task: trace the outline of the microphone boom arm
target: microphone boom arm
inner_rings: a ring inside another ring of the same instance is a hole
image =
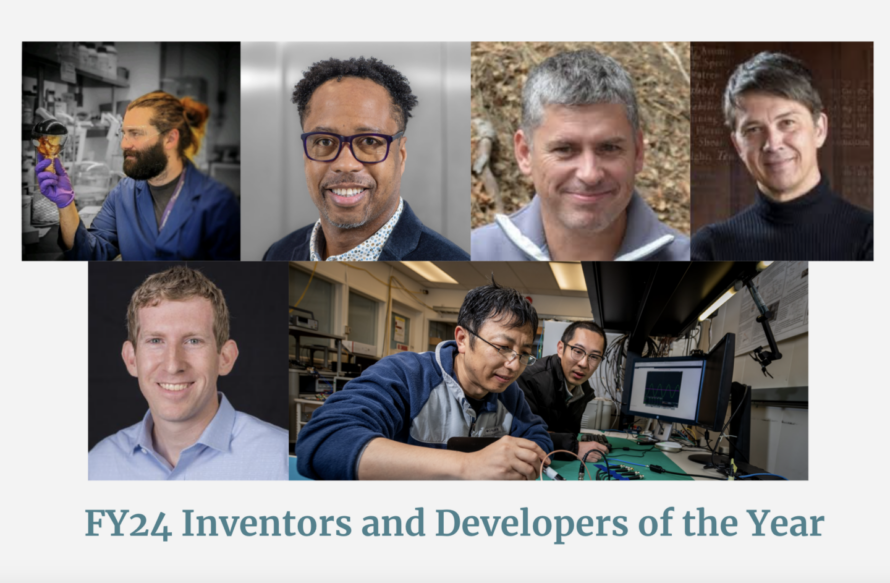
[[[769,320],[775,316],[764,304],[751,278],[746,278],[744,283],[750,293],[755,304],[760,314],[755,320],[762,325],[769,347],[769,351],[764,350],[763,347],[757,347],[752,356],[761,366],[762,372],[766,375],[772,377],[767,370],[767,366],[773,361],[781,359],[782,355],[778,347],[770,326]]]

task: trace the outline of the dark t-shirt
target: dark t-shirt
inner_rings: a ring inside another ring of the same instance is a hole
[[[160,186],[153,186],[149,184],[149,189],[152,196],[155,216],[159,232],[160,229],[162,217],[167,205],[172,197],[176,188],[180,175],[177,175],[172,181]]]
[[[485,403],[485,400],[479,400],[468,397],[467,396],[467,400],[473,409],[476,414],[477,419]]]

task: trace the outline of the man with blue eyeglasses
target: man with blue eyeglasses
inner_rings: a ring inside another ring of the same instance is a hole
[[[406,78],[393,68],[376,59],[363,57],[346,60],[331,59],[313,64],[295,88],[292,101],[297,104],[301,122],[305,172],[309,192],[321,215],[317,221],[290,234],[272,245],[263,260],[361,261],[394,260],[469,260],[469,255],[452,242],[422,224],[409,205],[400,195],[400,183],[406,160],[406,127],[411,110],[417,103]]]
[[[383,359],[329,398],[299,433],[296,448],[299,474],[314,479],[492,479],[534,480],[553,445],[542,420],[530,410],[516,382],[523,370],[536,359],[532,354],[538,319],[535,309],[520,293],[493,283],[468,291],[460,310],[454,340],[440,343],[432,353],[399,353]],[[495,437],[496,441],[473,453],[447,450],[448,440],[454,437]]]
[[[605,334],[602,328],[593,321],[578,321],[567,327],[557,345],[557,354],[539,360],[525,370],[518,381],[533,413],[542,417],[546,423],[555,449],[571,451],[582,457],[590,450],[594,451],[588,459],[595,461],[599,459],[599,452],[606,452],[608,448],[596,442],[579,442],[576,437],[580,430],[582,416],[588,403],[597,396],[588,381],[598,367],[603,358],[606,342]]]

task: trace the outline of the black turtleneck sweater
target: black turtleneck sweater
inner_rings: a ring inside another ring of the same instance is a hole
[[[873,260],[873,213],[846,202],[830,190],[825,178],[810,192],[788,202],[776,202],[760,192],[755,203],[726,221],[702,227],[693,237],[691,243],[691,258],[698,261],[717,260],[834,260]]]

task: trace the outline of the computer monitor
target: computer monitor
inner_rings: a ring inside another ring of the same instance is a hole
[[[722,429],[729,400],[733,371],[735,335],[730,333],[722,338],[706,356],[653,358],[645,358],[630,352],[626,363],[622,408],[622,413],[672,423],[679,423],[698,426],[717,431]]]

